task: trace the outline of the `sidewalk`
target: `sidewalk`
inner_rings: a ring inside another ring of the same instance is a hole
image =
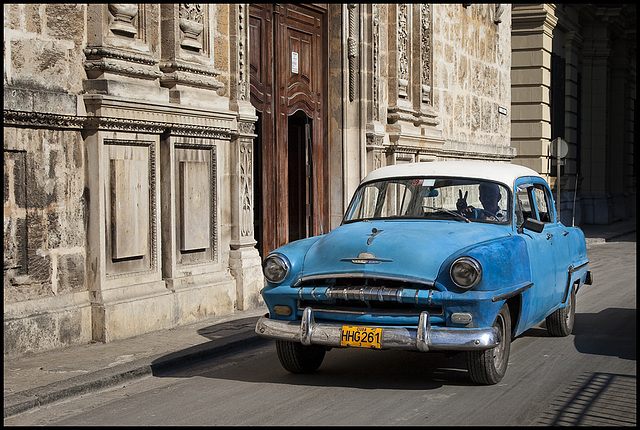
[[[636,231],[637,223],[636,218],[631,218],[624,221],[619,221],[609,225],[585,225],[581,227],[585,235],[587,246],[599,243],[603,243],[607,241]]]
[[[266,341],[255,334],[254,329],[258,318],[267,312],[267,307],[246,311],[238,311],[229,316],[209,318],[194,324],[145,334],[132,338],[106,343],[89,343],[45,352],[31,353],[18,357],[4,360],[4,418],[56,401],[120,384],[124,385],[129,380],[157,373],[179,365],[200,360]]]
[[[133,338],[107,343],[94,343],[45,352],[28,354],[4,360],[4,418],[62,399],[120,384],[125,384],[127,380],[153,374],[184,363],[210,357],[261,342],[267,342],[254,333],[255,324],[260,315],[266,314],[266,307],[248,311],[239,311],[232,315],[223,317],[212,317],[195,324],[141,335]],[[588,247],[636,231],[636,218],[630,220],[602,226],[590,225],[583,227]]]

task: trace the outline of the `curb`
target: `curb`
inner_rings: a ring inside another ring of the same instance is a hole
[[[585,238],[586,244],[588,246],[590,245],[606,243],[613,239],[615,239],[628,234],[634,233],[637,229],[634,227],[630,227],[629,229],[614,233],[607,234],[603,235],[606,237],[597,237]]]
[[[248,331],[231,337],[224,344],[214,341],[207,342],[182,351],[166,355],[162,354],[141,359],[84,375],[77,376],[66,380],[12,394],[4,398],[4,419],[12,416],[62,399],[81,395],[117,385],[123,382],[129,381],[151,375],[158,374],[187,365],[192,364],[226,353],[249,347],[255,347],[269,341],[253,333]]]

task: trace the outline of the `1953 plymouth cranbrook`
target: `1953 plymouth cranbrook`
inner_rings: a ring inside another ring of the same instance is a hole
[[[314,372],[321,364],[327,350],[336,347],[356,347],[376,349],[405,349],[423,351],[466,351],[469,377],[478,384],[496,384],[506,373],[512,339],[545,319],[548,332],[554,336],[568,336],[573,328],[577,293],[582,285],[591,283],[584,235],[580,229],[565,226],[558,220],[551,191],[544,179],[533,170],[520,166],[502,163],[455,161],[407,164],[384,167],[369,174],[357,189],[340,226],[328,234],[296,241],[276,249],[264,259],[263,268],[267,283],[261,293],[270,312],[257,321],[256,332],[261,336],[275,339],[279,360],[285,369],[294,373]]]

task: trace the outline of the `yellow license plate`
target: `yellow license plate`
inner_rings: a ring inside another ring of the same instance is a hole
[[[341,333],[341,346],[350,346],[379,349],[381,348],[382,328],[355,326],[343,326]]]

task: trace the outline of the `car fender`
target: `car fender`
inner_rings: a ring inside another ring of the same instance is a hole
[[[473,289],[477,291],[495,291],[497,297],[507,295],[512,292],[531,282],[531,274],[529,257],[526,243],[520,236],[512,236],[494,239],[461,250],[453,254],[444,261],[439,271],[436,283],[444,289],[462,294],[467,290],[457,287],[453,282],[449,273],[451,266],[456,259],[465,256],[473,258],[479,262],[482,268],[482,279]]]
[[[520,236],[512,236],[494,239],[460,250],[446,259],[440,269],[436,283],[436,288],[448,290],[450,295],[455,298],[455,305],[447,307],[451,313],[466,309],[476,313],[479,326],[490,325],[504,302],[518,297],[518,305],[512,308],[519,311],[523,308],[521,297],[532,285],[529,255],[526,243]],[[464,256],[472,257],[480,263],[483,272],[481,281],[473,288],[466,290],[456,286],[451,279],[450,272],[451,266],[455,260]],[[522,312],[512,315],[515,326],[519,319]],[[479,298],[484,298],[484,303],[479,303]],[[467,298],[469,303],[464,303]]]
[[[288,260],[290,267],[289,273],[287,275],[279,284],[286,284],[299,277],[303,268],[304,258],[310,247],[320,239],[322,235],[294,241],[284,245],[269,253],[267,256],[274,254],[278,254],[284,256]],[[272,287],[275,285],[268,282],[268,286],[266,288]]]

